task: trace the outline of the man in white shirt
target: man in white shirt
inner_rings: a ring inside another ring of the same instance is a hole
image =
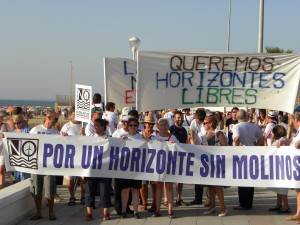
[[[189,126],[190,126],[193,119],[194,119],[194,115],[192,114],[190,114],[190,108],[186,108],[182,110],[184,114],[183,113],[184,119],[183,117],[184,121],[183,119],[183,125],[184,127]]]
[[[201,139],[202,136],[205,136],[206,133],[203,127],[203,122],[206,116],[206,112],[204,110],[200,109],[197,109],[195,115],[195,119],[191,122],[190,129],[190,134],[191,140],[190,138],[190,143],[194,145],[201,145],[202,142]],[[203,188],[203,186],[198,184],[195,184],[194,191],[195,189],[195,197],[193,201],[189,203],[192,205],[198,205],[202,204]]]
[[[45,175],[41,175],[31,174],[31,186],[30,190],[34,199],[37,211],[35,216],[31,217],[31,220],[37,220],[42,218],[41,211],[43,192],[48,201],[49,207],[49,220],[56,220],[56,217],[54,215],[54,198],[56,190],[55,180],[55,176]],[[56,123],[56,113],[53,111],[47,111],[45,121],[42,125],[34,126],[30,131],[31,134],[39,134],[58,135],[61,133],[53,127]]]
[[[256,123],[252,123],[248,122],[248,116],[246,111],[244,110],[238,110],[236,116],[238,122],[239,123],[234,126],[233,125],[232,135],[233,141],[235,145],[235,146],[239,146],[243,145],[248,146],[262,146],[263,144],[263,132],[258,126]],[[254,187],[238,187],[239,202],[240,204],[239,205],[234,207],[235,210],[248,210],[252,208],[254,192]]]
[[[103,115],[102,118],[108,121],[109,125],[108,126],[107,132],[108,130],[109,135],[112,135],[116,129],[118,124],[118,115],[114,112],[115,110],[115,103],[111,102],[107,102],[106,106],[106,110]]]
[[[75,118],[75,107],[74,105],[71,109],[70,114],[71,112],[71,120],[62,127],[60,133],[64,136],[79,136],[83,133],[83,129],[80,121],[76,121]],[[65,176],[65,177],[67,180],[67,184],[70,195],[68,206],[72,206],[76,204],[75,192],[74,189],[74,181],[75,177],[73,176]],[[85,180],[81,179],[81,200],[83,200],[85,195],[84,190],[84,181]]]
[[[93,101],[92,108],[97,107],[102,109],[103,111],[103,106],[102,99],[101,95],[99,93],[95,93],[93,96]]]

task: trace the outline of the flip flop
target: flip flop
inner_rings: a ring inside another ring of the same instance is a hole
[[[30,220],[37,220],[42,219],[42,216],[36,215],[32,217],[31,216]]]

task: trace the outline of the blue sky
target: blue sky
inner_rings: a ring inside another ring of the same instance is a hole
[[[94,92],[103,93],[103,57],[119,57],[132,59],[132,55],[128,40],[131,36],[135,36],[141,39],[139,50],[184,51],[212,51],[227,52],[228,6],[230,0],[190,0],[184,1],[172,0],[153,0],[149,1],[135,0],[97,0],[82,1],[76,0],[0,0],[0,27],[1,31],[0,40],[1,45],[0,52],[0,99],[55,99],[55,95],[68,95],[70,84],[70,59],[73,64],[73,92],[75,83],[92,86]],[[275,46],[285,49],[291,49],[296,53],[300,53],[300,31],[299,27],[300,15],[300,0],[265,0],[264,46]],[[231,29],[230,52],[257,52],[258,40],[258,28],[259,0],[232,0]]]

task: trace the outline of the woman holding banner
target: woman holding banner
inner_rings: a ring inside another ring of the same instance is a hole
[[[213,116],[206,116],[203,123],[204,129],[206,130],[206,134],[205,136],[209,146],[226,146],[228,145],[224,134],[222,131],[215,131],[217,126],[217,121],[215,117]],[[210,205],[209,210],[204,212],[203,214],[211,214],[215,213],[216,209],[215,202],[215,197],[218,196],[220,202],[221,210],[219,215],[217,216],[222,217],[223,217],[227,215],[227,209],[225,205],[224,197],[223,188],[222,186],[208,186],[210,199]]]
[[[156,135],[156,131],[154,131],[155,122],[155,118],[151,115],[149,116],[145,116],[145,118],[143,122],[142,122],[144,126],[144,130],[141,133],[144,138],[148,141],[152,139],[152,137]],[[142,206],[141,210],[143,211],[147,210],[147,206],[148,188],[148,181],[144,181],[143,179],[142,183],[142,187],[140,190],[140,194],[142,201]],[[147,211],[150,212],[155,212],[156,210],[156,203],[155,199],[156,191],[156,186],[155,182],[151,182],[152,196],[152,203],[151,208]]]
[[[129,198],[130,189],[131,189],[133,205],[134,210],[133,217],[136,219],[140,219],[140,216],[138,212],[139,196],[139,190],[141,189],[142,185],[142,181],[140,180],[126,179],[122,179],[122,183],[121,181],[120,183],[122,190],[121,194],[122,204],[122,211],[121,218],[127,218],[126,212],[127,207],[127,203]],[[144,139],[142,135],[138,132],[139,122],[137,118],[132,117],[128,119],[128,133],[121,136],[121,138],[126,139],[134,140],[135,139]]]
[[[169,130],[169,124],[168,119],[161,118],[158,123],[159,134],[154,136],[151,140],[166,141],[173,143],[177,143],[178,142],[177,138],[173,135],[169,133],[168,128]],[[169,182],[165,182],[166,193],[167,197],[168,207],[168,214],[170,219],[176,218],[176,217],[173,212],[173,196],[174,198],[173,189],[173,183]],[[156,183],[156,197],[155,195],[156,201],[156,212],[151,216],[154,217],[159,217],[161,216],[160,209],[164,184],[164,183],[159,181],[157,182]]]
[[[110,205],[111,207],[110,186],[111,182],[111,178],[88,177],[87,177],[84,178],[85,182],[85,196],[86,210],[87,214],[86,217],[86,221],[88,221],[92,220],[92,211],[95,204],[95,197],[97,192],[96,189],[99,186],[97,185],[99,182],[100,190],[100,197],[101,201],[100,203],[103,208],[103,221],[108,220],[110,219],[109,210]],[[104,140],[108,138],[106,132],[105,133],[108,123],[107,121],[103,119],[98,118],[94,121],[94,136],[101,140]]]

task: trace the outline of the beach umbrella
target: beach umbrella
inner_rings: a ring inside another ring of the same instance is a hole
[[[32,112],[37,112],[41,110],[37,108],[32,108],[32,107],[28,110]]]
[[[8,113],[12,112],[14,109],[14,107],[10,107],[5,111]]]

